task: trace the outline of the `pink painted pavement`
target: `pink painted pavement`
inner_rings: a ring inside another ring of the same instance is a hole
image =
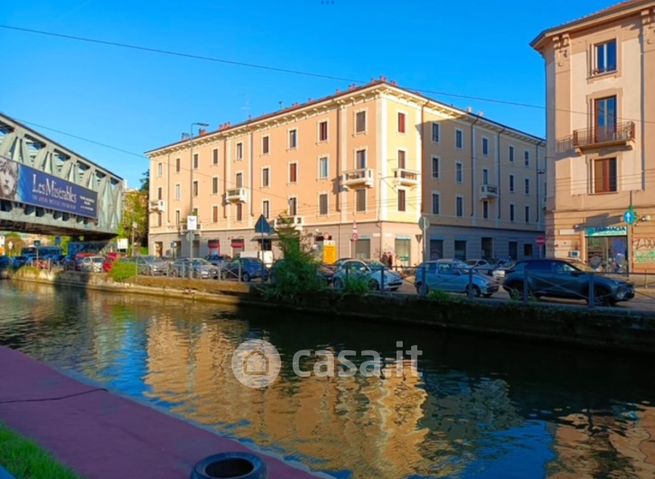
[[[133,401],[79,382],[14,350],[0,347],[0,421],[48,450],[59,460],[85,478],[98,479],[188,479],[194,464],[206,456],[227,451],[251,451],[243,445]],[[270,478],[299,479],[316,477],[270,456],[256,454],[267,462]],[[74,395],[66,399],[24,402],[33,399],[55,398]]]

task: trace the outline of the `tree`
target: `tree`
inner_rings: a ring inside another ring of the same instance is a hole
[[[141,185],[138,191],[145,192],[148,196],[149,194],[150,171],[151,170],[146,170],[142,175],[141,179],[140,180]]]
[[[19,255],[24,245],[24,242],[18,233],[12,232],[5,235],[5,248],[7,256],[15,256]]]
[[[149,214],[148,207],[148,196],[147,192],[140,190],[134,190],[125,192],[123,206],[123,217],[118,231],[119,237],[131,239],[134,238],[134,244],[144,245],[147,244],[147,238]]]

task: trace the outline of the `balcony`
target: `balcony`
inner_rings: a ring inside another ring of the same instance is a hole
[[[226,193],[226,203],[245,203],[247,198],[246,192],[245,188],[234,188],[232,189],[228,189]]]
[[[572,146],[579,152],[592,149],[603,148],[614,146],[628,146],[635,138],[635,124],[631,121],[625,121],[617,124],[615,128],[603,128],[595,127],[590,129],[578,130],[574,130],[572,138]]]
[[[495,185],[484,184],[486,185],[481,185],[480,194],[480,200],[485,200],[496,199],[498,196],[498,187]]]
[[[394,170],[394,178],[397,184],[403,186],[416,186],[419,181],[419,173],[415,171],[402,168],[398,168]]]
[[[342,185],[347,188],[362,187],[360,186],[372,187],[374,184],[374,170],[367,168],[360,168],[362,169],[347,170],[343,172],[341,180],[342,180]]]
[[[304,221],[302,216],[293,216],[281,219],[279,218],[275,218],[273,226],[276,230],[280,228],[289,227],[296,229],[302,229]]]

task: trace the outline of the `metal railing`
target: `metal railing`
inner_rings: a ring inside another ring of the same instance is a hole
[[[635,139],[635,123],[631,121],[625,121],[611,127],[595,127],[588,129],[574,130],[572,137],[572,143],[573,147],[580,148],[588,147],[610,143],[625,143]]]

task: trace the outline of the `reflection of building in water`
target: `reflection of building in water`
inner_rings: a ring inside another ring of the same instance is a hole
[[[655,407],[635,406],[635,412],[627,411],[623,413],[611,410],[593,411],[570,414],[560,419],[559,424],[552,426],[554,437],[554,449],[558,456],[556,461],[549,465],[549,477],[560,479],[581,479],[601,477],[655,477]]]
[[[239,425],[234,434],[251,438],[264,447],[282,447],[304,456],[351,465],[365,477],[370,476],[371,468],[378,468],[390,477],[406,476],[429,464],[421,455],[420,445],[428,433],[420,427],[426,393],[420,386],[419,379],[407,374],[403,377],[373,378],[295,378],[289,370],[281,372],[283,377],[266,390],[249,389],[240,384],[231,373],[231,356],[238,342],[233,329],[240,324],[233,321],[226,325],[220,321],[204,324],[201,328],[182,331],[178,322],[161,320],[150,325],[148,341],[149,369],[145,380],[151,388],[151,395],[163,401],[186,404],[173,410],[203,424]],[[245,322],[242,333],[246,333]]]

